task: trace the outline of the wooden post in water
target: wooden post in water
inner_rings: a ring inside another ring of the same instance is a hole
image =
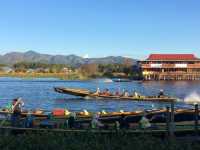
[[[170,116],[170,107],[168,105],[166,108],[166,124],[167,136],[171,135],[170,134],[170,119],[171,121]]]
[[[170,120],[170,136],[173,137],[174,135],[174,126],[175,128],[174,121],[174,102],[172,99],[171,103],[171,107]]]
[[[194,121],[195,125],[195,134],[198,135],[198,117],[199,115],[198,104],[195,104],[195,113],[194,111],[195,115],[194,113],[195,117],[195,123]]]

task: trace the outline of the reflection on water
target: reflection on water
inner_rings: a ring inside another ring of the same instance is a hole
[[[1,107],[6,106],[13,98],[20,97],[24,99],[26,108],[40,108],[50,110],[57,107],[62,108],[67,108],[70,110],[79,111],[85,109],[92,111],[99,111],[103,110],[110,111],[116,111],[123,110],[128,111],[158,108],[166,107],[165,103],[139,102],[130,101],[122,100],[99,100],[78,98],[74,96],[69,95],[61,94],[54,92],[53,87],[61,86],[63,87],[86,88],[95,91],[98,86],[102,90],[108,88],[113,92],[119,89],[122,91],[125,89],[132,93],[135,90],[144,95],[157,95],[160,89],[164,89],[165,93],[171,96],[174,96],[183,99],[195,91],[197,95],[200,94],[200,81],[178,81],[174,82],[170,81],[151,81],[143,82],[139,81],[127,82],[101,82],[101,80],[83,81],[65,81],[52,78],[50,79],[30,79],[8,78],[0,78],[0,103]],[[186,104],[182,101],[177,104],[176,107],[192,107]]]

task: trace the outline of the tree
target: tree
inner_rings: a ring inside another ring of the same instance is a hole
[[[98,65],[94,63],[90,64],[86,64],[82,65],[79,69],[81,74],[83,74],[85,76],[92,76],[97,74],[98,72]]]

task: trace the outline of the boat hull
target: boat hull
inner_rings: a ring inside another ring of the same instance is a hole
[[[129,123],[138,123],[141,119],[143,117],[144,113],[143,111],[136,111],[132,112],[112,112],[104,114],[100,114],[99,119],[102,123],[106,123],[107,124],[111,123],[111,124],[121,120],[122,118],[123,117],[126,122]],[[145,112],[145,116],[149,119],[151,123],[166,123],[167,119],[167,113],[166,109],[162,109],[158,110],[150,110]],[[194,121],[195,119],[195,111],[193,110],[182,109],[178,110],[175,110],[174,117],[174,122]],[[77,112],[76,118],[77,122],[82,123],[90,123],[93,117],[93,113],[85,114],[82,112]],[[44,113],[40,113],[40,114],[32,112],[34,113],[32,113],[22,112],[21,115],[22,118],[24,118],[31,114],[36,119],[42,120],[50,118],[49,117],[49,115]],[[65,120],[69,118],[71,116],[69,115],[63,115],[55,116],[51,114],[51,118],[52,117],[55,119],[61,120]],[[5,111],[0,111],[0,115],[2,116],[12,115],[12,113]],[[200,120],[200,116],[198,116],[198,120]],[[3,119],[2,119],[3,121],[6,117]]]
[[[110,100],[108,99],[114,100],[112,99],[119,100],[125,100],[142,101],[146,101],[163,102],[171,102],[176,100],[175,98],[164,96],[160,97],[156,96],[140,96],[136,97],[130,96],[124,97],[126,96],[119,96],[109,95],[111,96],[103,95],[99,95],[95,94],[88,90],[82,89],[75,89],[67,88],[57,87],[53,89],[55,90],[55,91],[59,93],[72,95],[76,96],[85,97],[89,97],[97,99],[101,98],[103,99]]]

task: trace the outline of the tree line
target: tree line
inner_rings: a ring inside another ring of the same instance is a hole
[[[56,72],[60,72],[64,69],[62,68],[68,68],[72,69],[73,68],[66,64],[51,64],[36,62],[17,62],[19,63],[15,63],[13,66],[13,69],[17,72],[24,72],[28,70],[29,69],[33,69],[33,70],[37,69],[42,71],[41,72],[46,69],[47,70],[48,68],[48,72],[52,73]]]
[[[81,72],[84,76],[93,77],[106,77],[113,78],[117,77],[124,78],[137,79],[141,79],[142,77],[141,71],[139,66],[137,64],[135,65],[117,64],[84,64],[79,68],[80,74]]]
[[[15,71],[16,72],[25,72],[30,69],[35,70],[39,70],[39,72],[45,72],[54,73],[58,73],[63,71],[63,68],[67,68],[72,70],[73,71],[77,70],[78,73],[86,77],[92,78],[99,77],[107,77],[112,78],[119,77],[137,79],[141,79],[142,76],[140,68],[138,64],[132,65],[134,64],[128,61],[123,62],[125,63],[119,64],[97,64],[95,63],[83,64],[78,67],[75,68],[67,64],[51,64],[36,62],[19,62],[12,65],[12,67]],[[0,64],[0,68],[5,66],[6,65]]]

